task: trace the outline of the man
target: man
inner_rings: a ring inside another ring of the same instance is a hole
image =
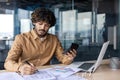
[[[37,69],[35,68],[38,66],[46,65],[50,64],[50,61],[54,54],[56,56],[58,60],[64,64],[70,64],[73,60],[76,55],[76,51],[75,50],[71,50],[71,51],[64,54],[62,53],[64,52],[62,46],[60,42],[56,36],[49,33],[48,32],[48,31],[51,27],[55,25],[56,21],[56,19],[53,12],[48,9],[42,8],[36,8],[31,15],[31,20],[34,26],[34,28],[30,31],[26,33],[18,34],[15,38],[14,42],[10,50],[9,50],[7,58],[6,58],[4,66],[6,70],[18,72],[24,75],[34,74]]]

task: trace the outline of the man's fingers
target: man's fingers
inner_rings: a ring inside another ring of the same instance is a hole
[[[26,64],[25,64],[21,66],[20,71],[22,75],[28,75],[32,74],[36,72],[36,67],[35,69],[34,65],[30,64],[32,65]]]

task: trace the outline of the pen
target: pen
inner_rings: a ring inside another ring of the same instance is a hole
[[[27,61],[25,61],[25,63],[31,66],[34,66],[32,65]],[[38,70],[35,71],[38,72]]]
[[[19,74],[17,75],[20,75],[22,77],[24,76],[19,72],[21,71],[17,71],[15,72]]]
[[[19,71],[18,73],[22,78],[23,76]]]
[[[33,66],[27,61],[24,62],[28,64],[28,65]]]

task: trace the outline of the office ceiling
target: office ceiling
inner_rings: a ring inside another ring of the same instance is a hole
[[[27,10],[33,10],[37,7],[45,7],[53,9],[55,8],[59,8],[61,10],[67,10],[76,9],[80,12],[92,11],[93,1],[98,1],[96,0],[0,0],[0,11],[3,9],[9,9],[13,10],[17,8],[19,8]],[[98,13],[106,12],[107,13],[113,13],[115,8],[114,7],[114,1],[117,1],[115,0],[98,0],[99,2],[98,6],[100,6],[99,9]]]
[[[90,9],[92,7],[90,7],[92,4],[91,5],[92,1],[93,0],[0,0],[0,8],[13,9],[17,8],[15,7],[29,10],[32,10],[37,7],[44,7],[53,8],[68,9],[76,8],[77,9],[81,8],[81,10],[84,9],[82,10],[86,9]]]
[[[19,2],[17,2],[18,7],[23,8],[27,8],[30,7],[30,8],[34,7],[32,8],[37,7],[43,7],[56,8],[56,7],[61,8],[71,8],[73,4],[74,6],[75,7],[88,6],[88,2],[89,4],[90,0],[19,0]]]

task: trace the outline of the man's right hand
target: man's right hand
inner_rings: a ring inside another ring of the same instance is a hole
[[[30,75],[35,73],[37,69],[36,68],[33,64],[30,65],[25,63],[21,65],[18,70],[19,71],[21,75]]]

